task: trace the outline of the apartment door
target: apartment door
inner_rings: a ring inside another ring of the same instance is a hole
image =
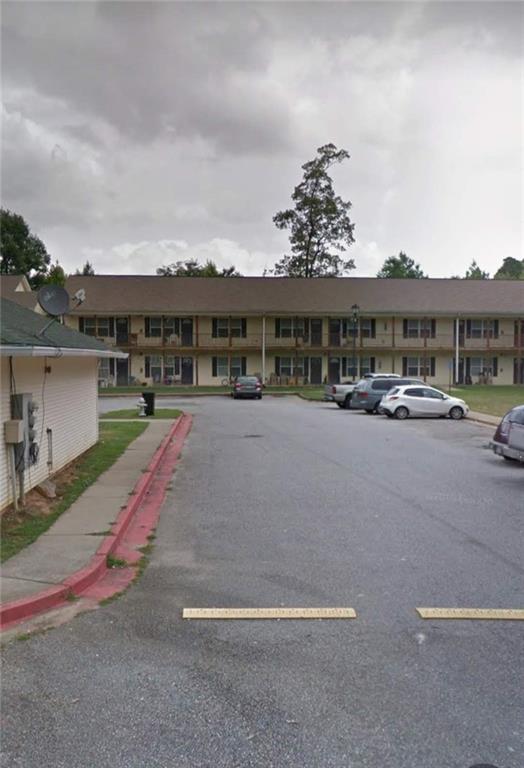
[[[340,358],[336,357],[337,358],[329,358],[328,367],[328,377],[329,383],[335,384],[340,383]]]
[[[524,359],[514,358],[514,371],[513,384],[524,384]]]
[[[182,346],[193,346],[193,322],[192,318],[182,318],[181,323],[181,342]]]
[[[322,384],[322,357],[310,357],[310,384]]]
[[[182,357],[181,362],[181,384],[193,384],[193,357]]]
[[[322,346],[322,319],[311,319],[310,324],[310,342],[312,346]]]
[[[341,324],[339,319],[331,319],[329,322],[329,346],[340,346],[341,342]]]
[[[116,344],[128,344],[129,328],[129,322],[127,317],[117,317],[115,325],[116,325]]]
[[[129,359],[116,359],[116,382],[117,386],[127,386],[129,382]],[[118,335],[117,337],[117,344],[118,342]]]

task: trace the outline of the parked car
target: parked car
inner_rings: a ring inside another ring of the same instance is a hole
[[[350,402],[353,391],[357,382],[348,381],[337,384],[329,384],[324,387],[324,396],[322,400],[336,403],[341,408],[350,408]]]
[[[510,423],[510,427],[508,437],[508,449],[517,453],[514,458],[524,464],[524,423],[519,423],[515,422]]]
[[[502,456],[505,460],[518,460],[518,451],[516,451],[508,445],[508,437],[510,428],[513,423],[517,424],[524,425],[524,404],[513,408],[505,414],[498,426],[494,435],[493,439],[489,444],[495,454]]]
[[[368,413],[377,413],[382,397],[393,387],[412,384],[425,384],[420,379],[402,378],[398,376],[381,376],[370,379],[364,379],[359,382],[353,392],[350,405],[351,409],[357,409],[364,410]]]
[[[388,416],[400,419],[405,419],[411,416],[418,417],[424,416],[429,417],[449,417],[455,420],[460,420],[468,414],[469,408],[464,400],[450,396],[433,387],[427,386],[420,386],[404,385],[391,388],[383,397],[379,408],[380,412],[384,413]]]
[[[324,401],[328,401],[335,402],[341,408],[349,409],[353,392],[359,382],[351,381],[347,381],[336,384],[329,384],[324,387]],[[363,376],[362,380],[387,377],[400,378],[399,374],[377,373],[368,373]]]
[[[241,398],[247,398],[262,399],[262,382],[255,376],[241,376],[236,378],[233,384],[231,395],[234,399]]]

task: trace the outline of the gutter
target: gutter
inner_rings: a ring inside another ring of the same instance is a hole
[[[127,359],[129,354],[116,350],[77,349],[57,346],[46,347],[42,346],[32,346],[2,345],[0,348],[0,356],[5,357],[84,357],[110,358]]]

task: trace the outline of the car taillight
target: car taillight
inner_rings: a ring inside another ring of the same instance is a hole
[[[336,394],[336,387],[334,386],[332,386],[331,391],[332,394]]]
[[[395,395],[394,396],[390,396],[387,398],[391,400],[395,400],[399,399],[399,397]]]
[[[360,392],[359,395],[362,398],[367,398],[368,394],[367,392]]]
[[[239,383],[235,383],[235,388],[237,389],[241,388],[242,385]]]

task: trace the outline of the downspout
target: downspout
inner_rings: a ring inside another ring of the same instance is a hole
[[[457,317],[455,321],[455,384],[458,385],[459,381],[459,359],[460,355],[459,340],[459,318]]]
[[[264,314],[262,317],[262,384],[264,385],[266,381],[266,318]]]

